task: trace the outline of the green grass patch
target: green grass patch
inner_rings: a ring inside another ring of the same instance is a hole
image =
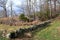
[[[55,20],[52,24],[51,22],[51,25],[46,27],[47,28],[45,28],[41,30],[36,30],[38,31],[33,33],[34,35],[32,39],[33,40],[60,40],[60,29],[59,31],[60,25],[60,21],[59,20]]]
[[[60,21],[58,20],[56,20],[52,22],[51,25],[47,26],[46,27],[46,28],[43,27],[39,29],[34,32],[33,31],[33,36],[31,40],[60,40]],[[16,30],[18,30],[20,28],[27,28],[31,26],[12,26],[0,24],[0,30],[7,30],[9,32]],[[0,36],[0,39],[1,40],[9,40],[7,39]],[[0,31],[0,35],[2,34]]]
[[[9,39],[2,37],[2,31],[0,31],[0,40],[9,40]]]

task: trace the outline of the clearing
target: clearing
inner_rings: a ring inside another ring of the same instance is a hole
[[[56,19],[50,24],[52,25],[48,26],[45,28],[41,30],[37,30],[33,33],[34,35],[32,39],[33,40],[60,40],[60,19]]]

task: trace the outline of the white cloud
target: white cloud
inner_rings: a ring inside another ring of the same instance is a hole
[[[21,0],[13,0],[14,5],[21,5]]]
[[[14,6],[18,6],[19,4],[19,7],[22,3],[21,0],[13,0],[8,0],[7,5],[5,6],[9,7],[11,3],[11,1],[12,1],[13,5]]]

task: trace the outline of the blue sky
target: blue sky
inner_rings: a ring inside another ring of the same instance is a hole
[[[10,2],[12,1],[13,3],[13,10],[18,13],[19,12],[21,12],[22,11],[21,7],[23,6],[23,8],[25,4],[26,6],[26,1],[25,3],[26,0],[8,0],[7,5],[8,10],[10,10]],[[20,8],[16,7],[19,6]]]
[[[23,7],[20,5],[24,4],[24,1],[23,0],[8,0],[6,6],[8,11],[9,9],[10,11],[10,2],[12,1],[13,5],[13,9],[16,13],[20,13],[18,12],[22,11],[22,9],[17,7],[18,6]],[[0,6],[0,10],[3,10],[2,6],[1,8]]]
[[[26,5],[26,2],[25,2],[26,0],[8,0],[7,4],[6,4],[7,10],[10,10],[10,3],[12,1],[13,2],[13,7],[12,7],[14,11],[17,13],[22,12],[22,9],[21,8],[23,6],[24,7],[24,5]],[[4,9],[0,7],[0,9]],[[16,6],[19,6],[19,7]],[[20,7],[20,8],[19,8]]]
[[[8,0],[7,5],[8,10],[10,10],[10,2],[12,1],[13,3],[13,7],[12,7],[14,11],[18,13],[18,12],[22,10],[16,6],[21,6],[23,2],[24,3],[25,2],[21,0]]]

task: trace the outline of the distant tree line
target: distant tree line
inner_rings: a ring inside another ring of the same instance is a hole
[[[60,11],[60,0],[39,0],[39,2],[36,0],[31,1],[33,0],[26,0],[27,5],[26,5],[25,9],[27,17],[31,18],[31,14],[33,19],[34,18],[35,21],[36,19],[43,20],[47,20],[53,18],[54,18],[58,15],[60,14],[59,9]],[[38,8],[39,6],[39,10]],[[37,4],[38,3],[40,4]],[[58,5],[57,6],[57,4],[58,4]],[[37,11],[38,10],[40,11]],[[25,14],[25,13],[24,12],[24,14]]]
[[[25,4],[26,2],[25,7],[20,8],[23,9],[23,15],[22,13],[19,17],[19,19],[24,21],[37,20],[42,20],[43,21],[54,18],[60,14],[60,0],[26,0]],[[8,17],[7,12],[6,5],[8,1],[9,0],[0,0],[0,8],[1,6],[4,10],[4,16],[7,17]],[[13,14],[14,11],[13,10],[13,1],[11,0],[10,5],[11,10],[10,15],[11,13],[11,21],[10,21],[11,23],[14,17]],[[18,6],[16,7],[21,7],[19,6]],[[15,14],[15,16],[16,16],[16,15]]]

